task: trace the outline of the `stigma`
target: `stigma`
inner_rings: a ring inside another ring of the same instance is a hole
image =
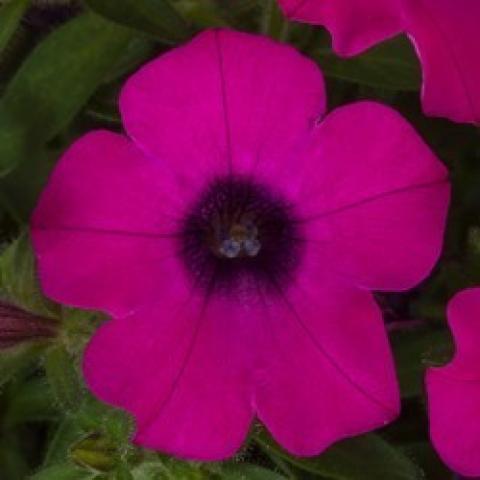
[[[258,230],[255,225],[250,222],[245,222],[243,223],[235,223],[230,229],[227,235],[223,235],[218,243],[217,254],[223,257],[231,259],[245,257],[255,257],[261,251],[261,243],[258,237]]]

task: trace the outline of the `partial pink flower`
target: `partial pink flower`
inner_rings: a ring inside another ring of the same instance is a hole
[[[437,117],[445,117],[457,122],[480,124],[480,28],[480,2],[476,0],[402,0],[405,11],[405,29],[414,44],[422,64],[423,74],[422,103],[425,114]]]
[[[480,352],[478,347],[480,339],[480,288],[471,288],[458,293],[448,304],[448,322],[453,334],[456,346],[455,356],[451,362],[443,367],[429,368],[426,375],[426,385],[428,396],[428,409],[430,421],[430,433],[433,444],[444,462],[453,470],[464,476],[480,476]]]
[[[476,0],[278,0],[286,15],[291,19],[325,26],[332,34],[334,50],[340,55],[347,56],[355,55],[376,44],[401,32],[405,32],[414,44],[422,64],[423,74],[422,102],[425,113],[430,116],[445,117],[457,122],[480,124],[480,37],[480,2]]]
[[[52,175],[33,216],[31,228],[43,290],[53,299],[79,307],[101,309],[115,317],[100,328],[85,351],[84,366],[86,381],[98,398],[134,413],[137,421],[136,443],[186,458],[216,460],[233,455],[241,446],[256,415],[286,449],[297,455],[315,455],[339,439],[378,428],[396,417],[399,410],[398,386],[381,314],[369,290],[407,290],[427,276],[440,253],[449,196],[447,171],[405,120],[389,108],[367,101],[339,108],[325,117],[324,80],[316,65],[291,48],[263,37],[225,30],[211,30],[142,67],[123,87],[120,103],[126,136],[98,130],[83,137],[65,153]]]
[[[331,32],[334,50],[340,55],[345,56],[356,55],[371,47],[377,43],[400,33],[403,25],[402,18],[399,14],[398,0],[278,0],[285,15],[293,20],[325,26]]]

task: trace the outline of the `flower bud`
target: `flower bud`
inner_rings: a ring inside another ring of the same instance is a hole
[[[112,470],[116,464],[116,458],[117,454],[115,446],[109,440],[97,433],[93,433],[80,441],[72,447],[70,454],[73,460],[78,464],[98,471],[105,472]]]
[[[54,338],[58,332],[58,326],[57,322],[51,319],[39,316],[2,301],[0,301],[0,349],[10,348],[22,343],[32,341],[37,341],[50,338]]]

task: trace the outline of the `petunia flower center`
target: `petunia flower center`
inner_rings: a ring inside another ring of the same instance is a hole
[[[181,239],[182,243],[181,256],[196,285],[207,289],[235,291],[241,286],[261,282],[271,287],[289,282],[299,260],[301,245],[298,224],[295,220],[292,207],[283,199],[264,186],[245,178],[227,177],[212,181],[192,206],[183,223]]]

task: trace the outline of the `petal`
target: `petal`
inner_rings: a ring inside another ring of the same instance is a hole
[[[422,63],[424,81],[422,95],[423,107],[426,115],[445,117],[458,122],[480,123],[480,60],[480,32],[478,28],[480,21],[480,3],[476,0],[404,0],[406,28],[415,46]]]
[[[78,308],[101,310],[113,315],[122,316],[142,306],[156,301],[159,293],[169,284],[184,283],[183,270],[176,257],[178,249],[172,240],[103,233],[74,231],[40,230],[32,229],[32,238],[37,260],[38,273],[43,292],[50,298],[58,302]]]
[[[478,410],[480,403],[480,381],[470,382],[460,381],[432,370],[428,370],[426,377],[426,384],[428,395],[428,407],[430,423],[430,434],[433,445],[444,462],[453,470],[464,476],[480,476],[480,426]]]
[[[480,339],[480,288],[464,290],[453,298],[448,307],[449,323],[455,338],[456,352],[454,360],[444,367],[428,369],[426,377],[431,440],[441,457],[454,471],[467,476],[480,476],[480,416],[478,407],[480,403],[480,377],[478,369],[480,357],[478,346]]]
[[[392,358],[380,311],[369,293],[330,284],[319,279],[322,274],[306,276],[304,271],[299,286],[284,296],[284,304],[270,310],[263,322],[268,322],[271,339],[264,349],[266,358],[263,374],[257,381],[256,402],[259,417],[265,424],[279,443],[292,453],[301,456],[319,454],[331,444],[343,438],[363,433],[382,426],[394,419],[399,414],[399,395]]]
[[[449,303],[447,313],[449,325],[455,338],[456,350],[454,359],[446,366],[436,370],[440,370],[467,379],[476,378],[475,365],[480,364],[480,352],[478,348],[480,337],[479,327],[480,317],[480,288],[470,288],[462,291],[453,297]]]
[[[306,239],[317,244],[318,254],[325,263],[358,286],[378,290],[400,290],[411,288],[429,274],[441,251],[449,197],[449,187],[446,169],[403,118],[390,108],[371,102],[360,102],[336,110],[320,124],[312,147],[298,163],[304,169],[302,182],[297,187],[297,204],[301,206]]]
[[[176,269],[166,265],[167,260],[171,262],[177,250],[176,223],[174,215],[180,207],[174,203],[181,197],[173,179],[158,163],[143,156],[129,140],[122,136],[102,131],[86,135],[75,143],[62,157],[40,198],[31,222],[31,234],[38,262],[40,280],[46,294],[57,301],[79,307],[101,309],[116,314],[123,314],[141,304],[155,299],[168,271]]]
[[[128,81],[122,92],[120,104],[125,127],[130,136],[145,150],[168,162],[193,186],[198,181],[233,172],[237,174],[247,173],[259,162],[275,163],[278,158],[287,156],[303,143],[316,118],[325,111],[325,98],[323,78],[317,66],[290,47],[264,37],[226,30],[209,30],[199,35],[186,45],[175,49],[146,65]]]
[[[286,16],[293,20],[325,26],[331,33],[333,41],[333,47],[339,55],[348,56],[357,54],[381,41],[400,33],[402,24],[402,20],[396,0],[278,0]]]
[[[237,313],[228,302],[213,300],[205,305],[205,300],[185,296],[162,296],[162,303],[120,320],[113,320],[102,326],[89,344],[84,359],[84,372],[87,383],[93,392],[104,401],[123,408],[134,414],[137,422],[136,444],[184,458],[207,461],[220,460],[233,455],[245,440],[253,415],[251,403],[251,346],[255,339],[254,327],[247,317]],[[237,306],[237,312],[243,309]]]

